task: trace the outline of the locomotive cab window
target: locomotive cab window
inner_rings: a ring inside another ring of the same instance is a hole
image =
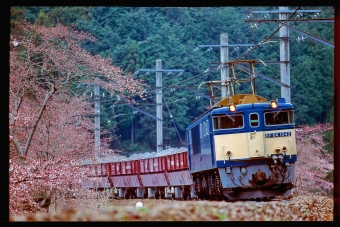
[[[244,124],[243,121],[243,115],[239,114],[235,115],[225,115],[217,116],[213,117],[214,130],[226,129],[241,128],[242,128]]]
[[[265,118],[265,124],[268,125],[275,125],[290,124],[294,123],[294,119],[293,110],[278,110],[280,111],[266,112],[264,116]]]
[[[252,127],[256,127],[259,126],[259,117],[257,113],[253,113],[249,115],[250,122],[250,126]]]

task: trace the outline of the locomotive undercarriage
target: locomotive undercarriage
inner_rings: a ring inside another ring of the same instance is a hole
[[[288,196],[294,186],[292,182],[293,181],[294,169],[295,165],[278,161],[273,161],[268,164],[258,165],[239,166],[220,168],[210,171],[193,174],[195,194],[197,195],[198,199],[215,200],[227,199],[228,200],[257,199],[264,199],[273,198],[276,196]]]
[[[197,174],[193,174],[194,182],[194,187],[195,193],[198,199],[205,200],[223,200],[224,198],[223,192],[222,190],[222,186],[219,175],[217,171],[208,171],[206,172]]]

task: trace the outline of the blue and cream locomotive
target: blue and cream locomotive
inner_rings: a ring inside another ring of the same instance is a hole
[[[272,198],[276,196],[287,196],[294,186],[294,170],[297,157],[295,134],[294,109],[292,104],[286,102],[284,98],[268,101],[264,97],[253,94],[233,94],[214,104],[210,110],[190,124],[186,131],[186,136],[188,147],[189,170],[192,175],[194,184],[192,189],[199,199],[228,199],[232,200],[245,199]]]

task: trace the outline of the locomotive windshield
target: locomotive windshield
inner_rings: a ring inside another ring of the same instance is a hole
[[[238,128],[242,128],[244,124],[243,117],[243,115],[239,114],[238,115],[228,116],[230,115],[217,116],[213,117],[214,129],[214,130],[227,129]]]
[[[294,123],[294,119],[293,110],[278,110],[280,111],[276,111],[266,112],[264,116],[265,118],[265,123],[267,126],[270,125],[275,125],[288,124],[292,124]]]

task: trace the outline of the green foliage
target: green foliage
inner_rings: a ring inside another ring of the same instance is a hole
[[[126,140],[122,143],[122,145],[125,151],[127,151],[132,154],[132,153],[136,153],[141,152],[141,153],[148,152],[152,152],[152,151],[149,146],[149,144],[145,143],[132,143]]]
[[[52,26],[59,22],[93,34],[98,39],[99,43],[88,42],[83,45],[89,52],[111,58],[113,64],[120,67],[126,72],[134,73],[141,69],[155,69],[156,60],[162,60],[162,69],[181,69],[186,71],[181,75],[163,73],[163,130],[165,142],[171,146],[181,146],[179,136],[184,140],[185,129],[192,120],[201,115],[210,101],[204,98],[198,99],[199,94],[209,95],[206,87],[197,88],[205,80],[220,80],[220,71],[203,72],[209,67],[210,62],[220,62],[220,48],[214,48],[209,52],[205,47],[194,53],[198,45],[220,44],[221,33],[228,33],[228,44],[257,44],[278,29],[278,23],[262,23],[258,29],[250,29],[251,23],[245,23],[244,19],[249,13],[249,7],[113,7],[63,7],[12,7],[11,27],[23,17],[32,22]],[[334,93],[333,81],[334,71],[334,49],[311,39],[307,39],[303,42],[297,42],[297,38],[302,35],[290,30],[290,69],[291,101],[295,106],[295,115],[297,125],[301,124],[312,125],[331,121],[333,114],[332,110]],[[119,130],[115,132],[121,136],[125,149],[137,150],[134,146],[124,144],[140,144],[151,149],[155,150],[156,132],[156,121],[143,113],[133,114],[134,110],[116,100],[102,105],[110,124],[103,120],[103,127],[110,130],[118,124]],[[260,59],[264,61],[280,61],[279,40],[272,39],[267,43],[239,59]],[[334,23],[300,23],[290,24],[295,27],[334,43]],[[141,72],[134,77],[147,81],[150,87],[147,91],[147,97],[146,101],[138,100],[138,108],[156,116],[155,105],[143,105],[143,103],[155,104],[155,73],[146,74]],[[256,93],[268,99],[275,99],[281,95],[281,87],[261,77],[256,78]],[[256,71],[280,82],[280,64],[269,64],[265,66],[256,65]],[[229,61],[237,58],[248,50],[245,46],[236,51],[234,47],[229,47]],[[331,6],[325,6],[312,9],[322,9],[322,18],[333,18],[334,11]],[[278,7],[253,7],[253,10],[277,10]],[[238,86],[238,92],[250,92],[249,88]],[[116,102],[114,112],[106,108]],[[275,19],[279,15],[271,14],[271,19]],[[125,114],[116,119],[117,114]],[[279,37],[278,31],[273,37]],[[255,14],[258,18],[264,15]],[[169,106],[165,106],[164,98]],[[175,101],[184,98],[185,100]],[[170,90],[175,87],[175,91]]]
[[[333,153],[334,151],[334,130],[335,129],[324,132],[323,139],[326,145],[322,148],[324,149],[329,153]]]
[[[325,176],[325,180],[329,181],[330,182],[334,182],[334,170],[332,170],[328,172],[326,178]]]

